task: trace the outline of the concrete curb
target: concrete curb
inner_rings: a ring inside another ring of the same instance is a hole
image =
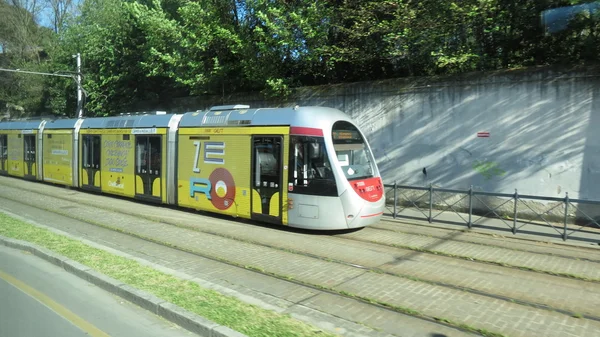
[[[57,266],[62,268],[66,271],[83,279],[103,289],[137,305],[144,309],[149,311],[200,336],[207,337],[247,337],[247,336],[227,327],[220,325],[205,318],[190,312],[176,305],[172,304],[144,291],[135,288],[93,270],[86,266],[50,251],[50,250],[40,247],[28,242],[0,236],[0,243],[4,246],[29,252]]]
[[[187,274],[141,258],[125,252],[103,245],[91,240],[73,235],[69,233],[50,226],[44,225],[35,221],[22,217],[14,213],[0,209],[0,213],[6,214],[8,216],[40,228],[44,229],[61,236],[78,241],[90,247],[105,251],[114,255],[128,259],[161,272],[165,273],[183,280],[195,282],[202,287],[216,291],[224,295],[234,297],[246,303],[279,313],[285,313],[285,309],[281,307],[267,303],[259,299],[222,286],[200,278],[192,276]]]

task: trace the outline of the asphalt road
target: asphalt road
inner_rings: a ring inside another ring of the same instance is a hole
[[[0,246],[0,337],[77,337],[82,336],[103,337],[107,336],[148,337],[158,336],[167,337],[190,337],[195,335],[153,314],[99,288],[37,257],[22,251]]]

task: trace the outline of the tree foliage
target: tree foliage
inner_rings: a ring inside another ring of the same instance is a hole
[[[74,70],[73,54],[82,53],[88,115],[104,115],[150,107],[157,107],[177,96],[228,93],[243,91],[262,91],[265,95],[284,97],[293,87],[407,76],[436,75],[564,63],[573,64],[597,60],[600,55],[599,17],[600,4],[573,0],[464,0],[460,1],[408,0],[156,0],[82,0],[78,16],[68,16],[63,9],[71,0],[46,0],[55,15],[52,21],[53,36],[40,35],[36,19],[35,0],[3,0],[0,4],[0,13],[11,11],[25,16],[20,29],[0,22],[0,44],[3,56],[33,62],[33,66],[51,70]],[[43,81],[41,101],[37,104],[58,113],[74,110],[75,83],[55,78]],[[23,54],[34,46],[42,49],[50,56],[46,59],[29,59]],[[0,80],[0,88],[16,86]]]
[[[55,37],[51,30],[37,24],[38,16],[44,5],[38,0],[0,0],[0,44],[0,65],[4,68],[12,68],[35,71],[45,70],[47,55],[46,50],[50,48]],[[29,76],[20,74],[2,72],[0,76],[0,100],[20,107],[29,112],[41,112],[46,111],[45,100],[48,88],[43,78],[33,78]],[[4,107],[0,107],[2,111]]]

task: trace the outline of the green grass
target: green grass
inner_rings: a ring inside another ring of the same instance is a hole
[[[235,298],[223,295],[215,291],[203,288],[194,282],[183,280],[143,265],[139,263],[84,244],[76,240],[56,234],[48,230],[23,222],[0,213],[0,235],[16,239],[30,242],[83,264],[101,273],[149,293],[208,319],[252,337],[291,336],[297,337],[310,336],[335,336],[289,316],[280,314],[245,303]]]

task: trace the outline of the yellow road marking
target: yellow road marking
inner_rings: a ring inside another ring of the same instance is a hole
[[[93,337],[111,337],[109,335],[99,329],[56,302],[46,295],[10,275],[0,271],[0,278],[6,281],[10,284],[48,307],[67,320],[88,334]]]

